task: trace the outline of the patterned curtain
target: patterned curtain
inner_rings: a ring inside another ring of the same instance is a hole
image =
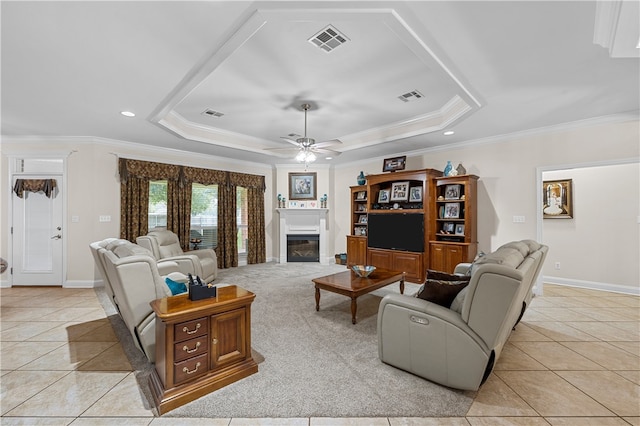
[[[173,232],[178,236],[183,251],[190,250],[189,244],[190,240],[190,224],[192,191],[192,187],[191,183],[185,183],[173,179],[168,181],[167,190],[167,228]]]
[[[172,180],[177,181],[180,176],[180,166],[175,165],[119,158],[119,172],[121,183],[121,205],[120,238],[135,242],[137,237],[148,233],[149,180]]]
[[[230,184],[219,185],[218,192],[218,246],[216,251],[219,268],[238,267],[237,240],[236,201],[236,187]]]
[[[133,177],[129,177],[126,181],[121,181],[121,189],[120,193],[121,203],[120,230],[120,238],[131,241],[135,241],[138,236],[146,235],[148,231],[148,215],[149,193],[149,179]]]
[[[34,192],[44,192],[47,197],[50,198],[55,197],[56,191],[57,183],[55,179],[17,179],[13,189],[16,194],[19,198],[23,198],[25,191]]]
[[[264,192],[261,188],[249,187],[247,190],[248,216],[248,236],[247,259],[247,264],[266,263],[265,227],[264,212]]]
[[[121,237],[133,242],[137,237],[148,233],[149,180],[167,180],[167,228],[177,234],[185,251],[189,249],[189,241],[192,183],[199,183],[205,185],[218,184],[218,246],[216,250],[219,269],[238,266],[236,207],[236,188],[240,186],[248,189],[248,220],[249,226],[247,263],[266,263],[264,211],[264,192],[266,187],[264,176],[150,162],[119,158],[119,169],[121,184]]]

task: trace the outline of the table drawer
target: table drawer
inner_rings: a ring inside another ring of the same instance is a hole
[[[193,320],[175,324],[174,327],[174,342],[180,342],[204,335],[208,335],[209,324],[208,321],[208,317],[204,317]]]
[[[178,384],[187,381],[205,374],[208,370],[208,352],[200,355],[174,364],[174,373],[175,383]]]
[[[196,338],[178,343],[174,344],[174,361],[177,362],[208,352],[208,335],[204,335]]]

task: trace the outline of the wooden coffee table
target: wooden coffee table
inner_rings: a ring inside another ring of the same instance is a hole
[[[356,299],[360,296],[376,290],[398,281],[400,282],[400,293],[404,294],[404,284],[405,276],[404,272],[393,271],[381,268],[378,268],[366,278],[359,277],[351,270],[313,279],[312,280],[315,284],[316,311],[319,311],[320,293],[320,289],[344,295],[351,298],[351,303],[352,323],[356,325],[356,318],[357,306]]]

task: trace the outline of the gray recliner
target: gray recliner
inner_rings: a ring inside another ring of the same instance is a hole
[[[171,231],[164,229],[157,229],[150,232],[145,236],[141,236],[136,239],[137,244],[151,251],[156,260],[161,261],[173,261],[177,263],[181,271],[185,274],[190,273],[195,276],[199,276],[205,283],[211,283],[217,276],[217,258],[214,250],[210,249],[202,249],[183,252],[178,236]]]
[[[482,258],[473,265],[469,285],[461,292],[449,308],[418,298],[399,294],[387,295],[382,299],[378,313],[378,350],[381,361],[443,385],[464,390],[477,390],[489,375],[523,309],[548,248],[533,241],[528,240],[511,247],[503,247]]]
[[[187,282],[187,277],[179,271],[177,263],[170,261],[156,262],[149,251],[126,240],[113,238],[90,244],[98,267],[104,274],[105,289],[110,296],[120,315],[132,336],[134,344],[142,351],[151,362],[155,362],[155,314],[150,305],[152,300],[172,296],[171,291],[165,281],[167,277],[174,281],[181,282]]]

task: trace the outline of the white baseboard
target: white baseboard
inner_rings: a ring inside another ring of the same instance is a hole
[[[543,276],[543,282],[546,284],[551,284],[574,287],[605,291],[626,294],[640,296],[640,287],[633,287],[620,285],[616,284],[596,282],[580,280],[547,276]]]
[[[100,285],[103,285],[101,281],[85,280],[68,280],[63,283],[63,288],[94,288]]]

